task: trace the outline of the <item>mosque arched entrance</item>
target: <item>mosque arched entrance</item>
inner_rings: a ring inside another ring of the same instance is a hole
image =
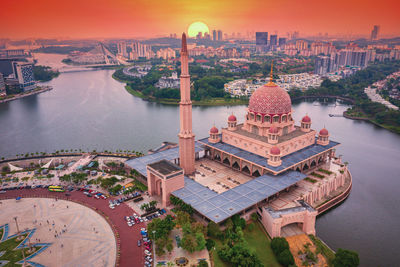
[[[295,235],[304,234],[303,229],[303,223],[301,222],[296,222],[292,223],[282,226],[280,230],[280,235],[283,237],[293,236]]]
[[[303,171],[306,170],[310,169],[309,168],[308,164],[305,164],[303,167]]]
[[[242,169],[242,173],[243,172],[247,174],[250,175],[250,168],[249,170],[248,166],[244,166]]]
[[[232,168],[238,170],[240,169],[240,166],[236,160],[232,165]]]

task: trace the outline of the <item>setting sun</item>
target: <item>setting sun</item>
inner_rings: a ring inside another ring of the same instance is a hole
[[[209,33],[209,29],[207,25],[205,23],[201,22],[195,22],[191,24],[188,29],[188,33],[189,37],[196,37],[199,32],[202,32],[203,36],[204,34],[205,33]]]

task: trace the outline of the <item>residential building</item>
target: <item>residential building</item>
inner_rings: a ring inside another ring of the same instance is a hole
[[[126,42],[121,42],[117,44],[118,52],[118,54],[126,58],[128,58],[127,47]]]
[[[156,57],[159,58],[163,58],[165,60],[171,59],[176,57],[176,55],[175,50],[174,50],[171,48],[164,48],[166,49],[161,49],[156,52]]]

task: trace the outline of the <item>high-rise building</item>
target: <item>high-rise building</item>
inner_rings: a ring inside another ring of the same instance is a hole
[[[286,44],[286,38],[281,38],[283,37],[279,38],[279,46],[282,46]]]
[[[0,97],[4,97],[6,94],[6,90],[5,85],[4,78],[2,73],[0,73]]]
[[[277,41],[278,39],[277,35],[270,35],[270,45],[272,46],[276,46],[277,45]]]
[[[132,44],[132,53],[130,57],[132,59],[136,59],[140,57],[144,57],[148,59],[152,58],[154,57],[154,53],[152,50],[150,45],[139,43],[141,42],[137,42]]]
[[[376,40],[378,39],[378,35],[380,30],[380,26],[378,25],[374,25],[373,30],[371,32],[371,40]]]
[[[341,49],[340,52],[339,61],[338,65],[341,66],[355,66],[363,68],[367,66],[369,59],[368,54],[366,50],[360,50],[362,49],[357,50]]]
[[[277,35],[270,35],[270,39],[269,46],[270,50],[276,50],[277,42],[278,44],[278,39]]]
[[[33,70],[33,65],[32,63],[20,62],[13,62],[14,77],[18,80],[20,87],[23,91],[26,91],[34,89],[36,85]]]
[[[218,41],[222,41],[223,39],[223,35],[221,30],[218,30],[217,35]]]
[[[217,31],[215,30],[214,29],[212,33],[213,39],[213,41],[217,41]]]
[[[315,60],[315,67],[314,72],[315,74],[324,75],[328,73],[330,69],[331,60],[330,57],[326,56],[318,56]]]
[[[126,58],[128,57],[127,48],[126,42],[121,42],[117,44],[118,52],[118,54]]]
[[[256,51],[259,52],[265,52],[267,50],[268,40],[268,32],[256,32]]]

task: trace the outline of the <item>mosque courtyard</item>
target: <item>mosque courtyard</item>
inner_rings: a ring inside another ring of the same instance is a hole
[[[13,199],[1,200],[0,209],[0,227],[3,227],[2,234],[0,238],[1,243],[7,236],[11,236],[17,233],[17,224],[20,232],[28,230],[34,230],[25,244],[33,246],[36,244],[48,244],[47,248],[41,250],[32,258],[29,261],[48,267],[55,266],[73,267],[78,266],[102,266],[106,267],[115,265],[116,253],[116,242],[112,229],[103,217],[91,209],[79,204],[68,201],[45,198],[23,198],[19,200]]]

